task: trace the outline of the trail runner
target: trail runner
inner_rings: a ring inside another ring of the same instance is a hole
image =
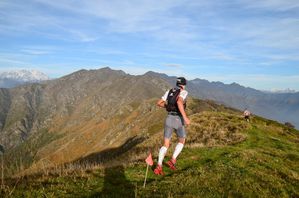
[[[162,168],[163,164],[163,160],[165,156],[170,145],[170,142],[173,130],[175,130],[177,136],[179,141],[178,141],[171,159],[165,163],[171,168],[169,169],[176,170],[175,163],[176,165],[176,160],[178,156],[181,152],[183,148],[185,143],[186,133],[185,126],[189,125],[190,121],[186,114],[185,110],[186,106],[186,100],[188,93],[185,89],[187,83],[185,77],[178,77],[176,83],[176,87],[169,90],[164,94],[160,100],[158,100],[157,105],[162,108],[166,108],[168,114],[164,126],[164,145],[160,148],[159,153],[158,162],[156,167],[153,172],[157,175],[165,175]]]

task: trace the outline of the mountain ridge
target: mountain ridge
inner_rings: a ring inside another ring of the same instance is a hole
[[[132,127],[130,123],[144,112],[153,109],[146,104],[143,108],[139,107],[145,101],[153,98],[157,98],[169,87],[167,83],[160,79],[151,77],[146,75],[138,76],[128,75],[121,71],[115,71],[107,68],[96,70],[81,70],[58,79],[50,80],[46,82],[20,86],[10,89],[3,89],[2,95],[9,93],[11,104],[5,113],[0,114],[0,120],[2,128],[0,131],[1,139],[1,144],[7,151],[18,152],[21,158],[23,154],[34,161],[28,161],[27,166],[43,167],[45,164],[51,165],[51,163],[59,164],[67,162],[75,159],[90,152],[95,152],[115,144],[119,144],[124,139],[139,131],[137,128],[128,134],[125,133]],[[22,146],[30,143],[26,148],[35,151],[24,154],[25,150],[20,152],[19,151]],[[4,100],[0,102],[0,109],[5,107]],[[37,140],[49,137],[42,141]],[[44,142],[42,145],[38,142]],[[81,144],[81,148],[77,147]]]
[[[89,90],[89,95],[93,92],[98,92],[93,88],[101,84],[104,91],[118,79],[123,78],[123,83],[118,84],[117,86],[113,85],[113,89],[118,89],[117,93],[122,93],[130,100],[134,100],[134,97],[145,95],[149,98],[152,92],[158,87],[162,87],[159,94],[155,94],[156,98],[163,94],[163,92],[174,85],[176,77],[150,71],[142,75],[136,76],[127,74],[120,70],[114,70],[108,67],[97,70],[80,70],[71,74],[62,77],[58,79],[48,81],[40,85],[30,85],[12,89],[2,89],[3,98],[1,107],[3,108],[0,124],[4,129],[4,121],[7,117],[7,109],[12,106],[11,114],[19,108],[26,112],[26,108],[31,112],[38,109],[41,102],[45,100],[47,104],[41,110],[40,114],[49,114],[45,120],[51,119],[51,113],[45,111],[49,108],[53,113],[60,110],[54,105],[56,101],[65,108],[60,114],[66,114],[70,113],[75,101],[80,100],[88,95],[87,90]],[[197,79],[188,81],[187,91],[189,90],[190,95],[197,98],[213,100],[241,110],[245,108],[249,109],[255,114],[267,117],[271,119],[276,119],[282,122],[290,122],[294,124],[298,127],[294,114],[290,113],[297,109],[296,116],[299,112],[299,93],[277,94],[266,94],[260,91],[251,88],[247,88],[235,83],[229,85],[219,82],[210,82],[206,80]],[[21,120],[25,134],[34,126],[26,120],[32,120],[35,115],[26,113],[25,120]],[[135,79],[131,86],[123,89],[138,90],[134,95],[121,89],[130,78]],[[273,112],[272,107],[268,105],[284,105],[278,112],[286,112],[277,118],[277,113]],[[11,103],[12,98],[23,98],[23,107],[19,106],[15,107],[13,102]],[[284,114],[292,115],[293,119],[283,120],[287,118]],[[147,93],[145,86],[151,86],[149,93]],[[5,100],[9,101],[9,105],[4,105]],[[270,112],[270,115],[262,112],[266,110]],[[117,95],[116,93],[113,98],[116,99]],[[108,77],[115,75],[112,79]],[[14,121],[8,119],[9,123]],[[31,101],[34,97],[36,101]],[[37,95],[34,95],[34,89]],[[259,105],[257,108],[253,105]],[[274,101],[273,97],[277,98]],[[280,101],[287,101],[283,103]],[[12,96],[16,94],[16,97]]]
[[[0,124],[1,144],[5,149],[19,152],[20,148],[30,142],[30,148],[36,151],[25,154],[31,156],[28,166],[35,166],[36,168],[69,162],[84,155],[121,144],[123,140],[141,132],[145,134],[158,126],[153,120],[162,125],[164,111],[158,111],[153,103],[168,89],[174,86],[176,77],[170,77],[164,74],[159,74],[152,72],[136,76],[127,74],[123,71],[106,68],[97,70],[81,70],[57,79],[51,80],[38,84],[25,85],[10,89],[1,89],[0,108]],[[225,102],[215,100],[218,92],[225,93],[225,89],[229,89],[224,84],[218,83],[216,88],[195,87],[191,79],[188,83],[188,91],[192,97],[212,96],[203,99],[213,99],[221,104]],[[236,96],[227,94],[226,98],[233,100]],[[244,94],[237,97],[243,100]],[[242,86],[232,85],[238,89]],[[296,97],[293,102],[297,105]],[[150,99],[151,103],[145,102]]]
[[[214,100],[215,101],[238,109],[242,111],[246,108],[250,110],[254,114],[265,117],[269,119],[277,120],[283,123],[290,122],[295,125],[298,130],[299,126],[299,120],[297,119],[299,116],[299,92],[293,93],[266,93],[262,91],[240,85],[237,83],[225,84],[221,82],[211,82],[207,80],[196,78],[196,79],[188,81],[187,88],[191,96],[202,99]],[[148,72],[149,75],[156,76],[160,77],[166,81],[170,84],[175,84],[176,77],[154,72]]]

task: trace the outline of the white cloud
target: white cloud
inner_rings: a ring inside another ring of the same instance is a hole
[[[169,0],[163,0],[158,3],[150,0],[138,1],[126,1],[118,0],[104,1],[98,0],[82,1],[78,0],[71,3],[67,0],[56,1],[44,0],[38,0],[36,1],[62,10],[88,15],[105,19],[109,21],[113,21],[121,24],[128,25],[140,22],[141,21],[145,21],[154,14],[165,13],[171,8],[184,2]]]
[[[266,0],[218,1],[166,0],[155,1],[149,0],[132,0],[128,1],[118,0],[105,1],[97,0],[82,1],[76,0],[71,1],[67,0],[54,1],[50,0],[32,0],[22,4],[14,0],[0,1],[0,35],[4,40],[8,37],[29,39],[34,37],[45,38],[55,43],[72,44],[58,51],[68,50],[68,52],[64,57],[58,56],[53,64],[64,62],[70,64],[77,63],[83,66],[84,62],[91,64],[123,65],[124,70],[126,66],[133,71],[146,71],[154,67],[143,61],[150,60],[156,67],[161,63],[181,63],[188,71],[178,67],[172,67],[177,69],[171,75],[178,75],[182,72],[194,73],[192,66],[203,64],[213,65],[211,70],[224,63],[230,67],[249,68],[266,67],[270,68],[277,64],[286,65],[290,62],[298,62],[299,52],[299,4],[298,0]],[[21,64],[32,63],[31,57],[56,54],[56,50],[39,47],[21,46],[15,43],[16,54],[0,54],[2,64]],[[170,73],[165,67],[158,72]],[[235,76],[236,82],[243,79]],[[272,78],[265,78],[273,83]],[[143,69],[137,69],[141,64]],[[39,43],[44,44],[43,40]]]
[[[90,42],[95,41],[99,38],[96,36],[92,36],[87,33],[86,33],[82,31],[75,30],[69,29],[71,30],[68,30],[74,37],[78,39],[82,42]]]
[[[180,64],[172,63],[168,63],[166,64],[162,64],[165,66],[173,68],[179,68],[183,66]]]
[[[25,63],[25,62],[13,59],[0,57],[0,64],[3,65],[8,65],[15,64],[16,66],[16,64],[20,65],[24,65]],[[5,70],[7,68],[6,66]]]
[[[280,11],[285,11],[299,8],[299,4],[298,0],[262,0],[264,1],[256,0],[245,0],[244,2],[246,3],[248,8],[253,8],[266,9]]]
[[[243,38],[251,38],[245,44],[261,47],[265,47],[283,50],[284,49],[299,49],[299,37],[297,33],[299,30],[299,19],[287,18],[289,19],[275,19],[263,20],[259,21],[258,19],[252,20],[254,21],[249,21],[250,23],[246,25],[239,25],[239,29],[244,29],[240,32],[235,32],[235,34],[240,34],[242,31]],[[245,29],[246,27],[246,31],[244,31]]]
[[[299,44],[299,40],[297,32],[299,31],[299,23],[298,18],[281,18],[278,16],[264,16],[260,14],[255,17],[249,14],[257,9],[267,10],[272,9],[298,9],[298,2],[294,1],[271,0],[263,1],[243,1],[234,3],[195,1],[164,0],[157,2],[149,0],[139,1],[123,1],[119,0],[107,1],[94,0],[86,1],[74,1],[62,0],[58,1],[42,0],[31,1],[28,6],[12,2],[4,4],[7,11],[2,11],[2,13],[5,23],[0,23],[1,29],[9,32],[28,31],[36,31],[46,36],[63,39],[75,39],[82,42],[92,42],[97,40],[104,34],[109,34],[118,33],[125,34],[144,33],[144,36],[156,39],[166,45],[170,44],[192,49],[197,45],[197,51],[199,46],[203,45],[207,51],[214,51],[211,57],[230,60],[236,59],[236,52],[232,49],[228,49],[218,52],[219,48],[218,46],[224,44],[234,46],[237,48],[251,47],[283,49],[298,49]],[[50,6],[56,10],[49,12],[40,12],[36,5],[43,6],[47,11]],[[54,29],[49,33],[47,29]],[[234,9],[237,5],[239,9]],[[69,35],[65,37],[65,32]],[[245,14],[241,13],[246,10]],[[233,9],[232,13],[228,13]]]
[[[73,41],[88,42],[96,40],[97,38],[93,32],[94,31],[88,27],[92,27],[92,24],[88,20],[82,19],[81,20],[80,16],[69,15],[62,13],[54,13],[47,11],[43,11],[48,9],[46,5],[42,10],[34,1],[29,1],[25,4],[21,4],[14,1],[10,1],[3,5],[3,9],[0,11],[0,15],[2,19],[0,22],[0,34],[9,35],[26,35],[30,34],[41,35],[47,38],[54,39],[64,40],[69,41]]]
[[[30,55],[28,55],[21,53],[0,53],[0,64],[2,61],[2,65],[1,63],[0,66],[3,65],[5,66],[3,67],[8,67],[13,65],[14,64],[22,65],[26,64],[30,57]]]
[[[37,55],[42,55],[49,54],[49,52],[48,51],[36,50],[28,49],[24,49],[20,51],[26,53],[24,54]]]
[[[175,7],[183,6],[185,1],[171,0],[164,0],[157,2],[149,0],[139,1],[123,1],[119,0],[109,1],[101,1],[97,0],[87,1],[75,1],[74,3],[64,0],[59,1],[39,0],[36,2],[38,2],[48,6],[51,6],[59,10],[68,12],[77,17],[92,18],[98,21],[94,24],[95,28],[103,25],[106,27],[101,29],[107,33],[145,33],[158,39],[171,41],[175,41],[195,38],[194,32],[188,30],[192,27],[190,19],[172,11]]]

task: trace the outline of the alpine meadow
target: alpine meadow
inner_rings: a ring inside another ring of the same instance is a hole
[[[151,151],[155,162],[162,139],[165,110],[156,107],[156,99],[173,85],[152,71],[136,77],[121,71],[105,68],[97,70],[81,70],[61,78],[17,87],[10,89],[1,89],[1,126],[2,147],[6,149],[3,156],[3,176],[1,192],[2,197],[175,197],[299,197],[299,132],[295,129],[271,120],[254,115],[249,122],[244,121],[243,112],[212,101],[190,97],[187,102],[187,112],[191,120],[191,125],[187,127],[188,135],[186,145],[179,158],[176,172],[165,167],[165,176],[157,176],[149,169],[146,187],[143,187],[146,167],[145,159]],[[169,154],[173,151],[175,143],[169,147]],[[173,134],[173,141],[177,138]]]

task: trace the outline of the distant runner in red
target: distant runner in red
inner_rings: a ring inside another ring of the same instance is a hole
[[[186,134],[185,126],[190,124],[190,121],[186,114],[185,110],[186,106],[186,100],[188,93],[185,89],[187,82],[184,77],[178,77],[176,83],[176,87],[171,89],[167,91],[157,103],[158,106],[166,109],[168,113],[164,126],[164,145],[160,148],[157,166],[154,170],[155,175],[165,175],[162,168],[163,160],[170,145],[170,141],[172,134],[173,130],[175,130],[178,137],[179,137],[179,141],[175,148],[175,150],[172,156],[172,159],[165,163],[171,168],[169,169],[175,170],[176,159],[182,150],[185,142]]]

